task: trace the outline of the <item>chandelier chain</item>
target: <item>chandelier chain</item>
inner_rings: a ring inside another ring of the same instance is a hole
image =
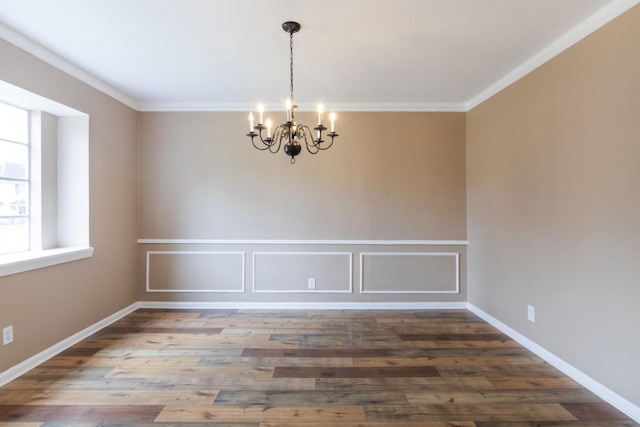
[[[293,105],[294,98],[293,91],[294,93],[293,80],[293,32],[290,32],[290,98]]]

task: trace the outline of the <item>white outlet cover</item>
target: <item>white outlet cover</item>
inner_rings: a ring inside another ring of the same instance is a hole
[[[9,326],[2,329],[2,337],[3,345],[6,345],[12,343],[14,339],[13,336],[13,326]]]
[[[534,322],[535,322],[535,310],[533,306],[528,305],[527,308],[528,308],[527,315],[529,321]]]

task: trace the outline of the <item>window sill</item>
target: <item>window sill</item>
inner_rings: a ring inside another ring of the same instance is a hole
[[[26,252],[4,255],[0,255],[0,277],[42,268],[86,258],[92,257],[94,250],[92,247],[74,247],[70,248],[59,248],[40,251]]]

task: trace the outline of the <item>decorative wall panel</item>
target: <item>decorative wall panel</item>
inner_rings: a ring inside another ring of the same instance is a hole
[[[352,252],[256,252],[253,257],[254,263],[253,289],[255,293],[298,293],[302,292],[333,293],[352,293],[353,289],[352,283],[353,271],[352,263],[353,257]],[[315,283],[315,288],[310,290],[309,279],[313,279]]]
[[[445,252],[371,252],[367,253],[363,252],[360,258],[360,287],[361,293],[459,293],[459,253]]]
[[[244,292],[245,252],[173,251],[148,251],[147,256],[147,262],[146,287],[148,292]]]

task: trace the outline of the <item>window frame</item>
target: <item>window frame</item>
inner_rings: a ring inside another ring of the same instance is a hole
[[[90,246],[89,233],[89,115],[0,80],[0,102],[27,111],[29,115],[29,203],[29,231],[37,230],[40,243],[34,241],[33,235],[30,239],[30,250],[21,252],[9,253],[0,255],[0,277],[92,257],[95,249]],[[34,185],[42,185],[33,181],[35,172],[31,168],[42,167],[42,159],[37,159],[37,166],[32,155],[35,145],[40,156],[42,134],[36,135],[40,130],[41,121],[34,120],[34,114],[46,113],[56,118],[58,139],[56,143],[55,153],[58,170],[64,174],[56,177],[59,187],[72,187],[56,194],[59,212],[56,231],[59,235],[53,247],[42,246],[43,235],[41,214],[34,211],[42,208],[42,195],[37,202],[32,197]]]

